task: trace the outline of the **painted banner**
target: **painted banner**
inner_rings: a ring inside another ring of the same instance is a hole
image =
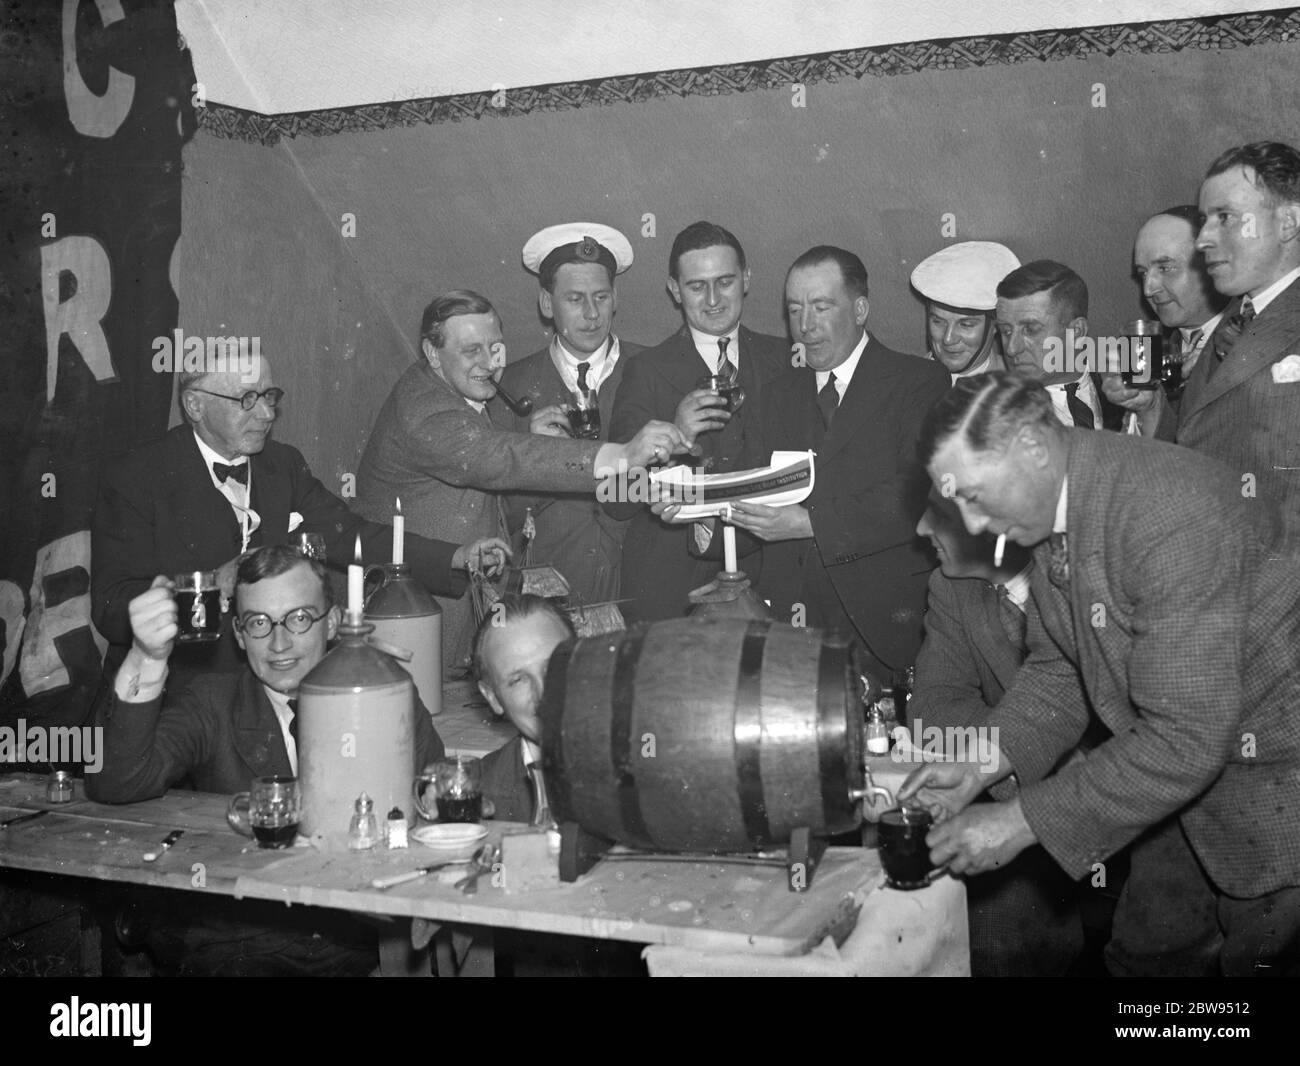
[[[167,429],[173,377],[152,371],[153,339],[170,335],[177,324],[177,253],[181,222],[181,150],[195,129],[192,62],[178,34],[173,6],[164,0],[3,0],[0,56],[5,78],[0,103],[0,234],[5,242],[0,269],[0,726],[19,720],[50,727],[83,724],[101,683],[102,642],[90,620],[90,527],[101,464]]]

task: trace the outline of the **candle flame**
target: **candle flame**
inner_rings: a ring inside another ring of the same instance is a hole
[[[396,497],[396,512],[400,515],[402,512],[402,507],[400,497]]]
[[[361,540],[359,534],[358,534],[355,541],[354,556],[354,560],[357,565],[361,564],[362,560]]]

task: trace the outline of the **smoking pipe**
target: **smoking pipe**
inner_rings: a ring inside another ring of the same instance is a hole
[[[534,405],[532,399],[526,395],[517,400],[504,390],[499,382],[493,381],[496,393],[515,414],[521,417],[525,417],[531,414]]]

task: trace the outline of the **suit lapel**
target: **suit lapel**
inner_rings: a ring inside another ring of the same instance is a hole
[[[671,359],[665,360],[661,368],[664,375],[672,384],[679,395],[684,395],[695,390],[699,381],[710,373],[710,369],[696,348],[689,330],[684,325],[677,335],[677,343],[674,347]]]
[[[1300,315],[1300,281],[1296,281],[1281,292],[1250,324],[1237,341],[1228,356],[1210,380],[1206,379],[1215,356],[1212,337],[1198,360],[1183,396],[1180,422],[1184,423],[1197,412],[1269,366],[1287,345]],[[1239,311],[1239,299],[1225,313],[1218,329],[1223,329],[1232,313]]]
[[[230,545],[230,558],[238,554],[241,537],[239,525],[230,502],[212,483],[211,475],[191,429],[187,426],[181,426],[172,431],[180,436],[178,465],[176,471],[177,503],[181,503],[184,509],[178,516],[178,528],[223,530]]]
[[[252,776],[291,775],[292,771],[279,722],[261,684],[249,669],[244,669],[232,696],[231,720],[234,746],[240,757],[252,772]]]
[[[869,418],[875,399],[880,393],[880,387],[893,376],[891,372],[881,367],[876,356],[880,352],[879,341],[869,340],[860,358],[822,444],[818,458],[819,463],[827,462],[850,442]],[[813,380],[814,408],[816,405],[816,380],[814,375]]]

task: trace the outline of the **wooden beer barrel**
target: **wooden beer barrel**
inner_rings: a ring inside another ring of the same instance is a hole
[[[849,790],[863,787],[860,685],[848,641],[838,635],[761,620],[715,618],[664,621],[561,645],[550,660],[542,709],[543,765],[549,801],[557,821],[575,821],[589,833],[634,847],[670,851],[734,852],[788,842],[794,828],[807,825],[814,834],[832,834],[855,829],[861,817]]]

